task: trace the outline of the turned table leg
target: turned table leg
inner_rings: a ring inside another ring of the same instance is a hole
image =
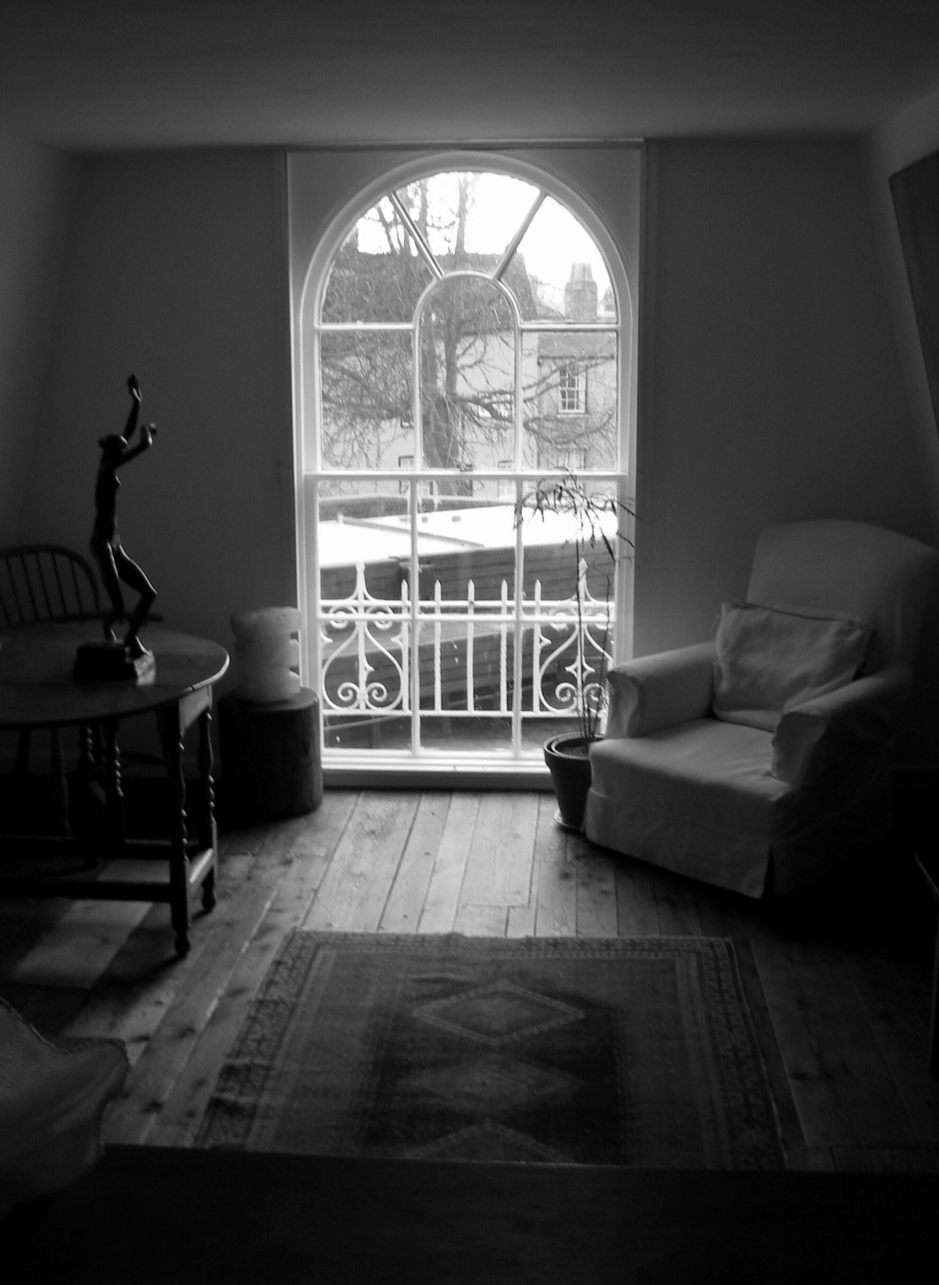
[[[178,706],[173,706],[161,712],[159,723],[163,751],[170,789],[170,845],[169,870],[171,919],[175,934],[175,948],[178,955],[183,958],[190,949],[189,868],[187,845],[186,787],[183,758],[183,730]]]
[[[118,744],[118,719],[107,719],[102,721],[104,761],[105,815],[105,848],[109,855],[116,855],[124,844],[126,837],[126,830],[120,756]]]
[[[211,738],[211,727],[212,715],[210,705],[199,715],[199,767],[202,790],[199,815],[199,842],[201,850],[210,850],[213,854],[212,866],[205,878],[202,888],[202,907],[207,912],[213,910],[217,900],[216,880],[218,844],[216,823],[213,772],[213,752]]]

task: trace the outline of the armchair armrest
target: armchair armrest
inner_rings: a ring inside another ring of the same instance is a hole
[[[774,777],[792,785],[810,785],[823,774],[834,758],[842,756],[847,742],[858,748],[867,747],[872,750],[889,746],[894,736],[898,711],[909,694],[910,674],[905,666],[895,665],[875,674],[860,678],[843,687],[785,712],[780,719],[773,737],[773,758],[771,772]]]
[[[713,691],[714,642],[706,642],[645,657],[612,668],[607,676],[610,704],[605,735],[609,738],[640,737],[679,723],[707,716],[710,710]]]

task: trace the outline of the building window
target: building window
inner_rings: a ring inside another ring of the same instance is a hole
[[[558,374],[559,401],[558,405],[559,413],[566,415],[582,415],[586,413],[587,386],[587,373],[584,367],[576,363],[567,363],[559,367]]]

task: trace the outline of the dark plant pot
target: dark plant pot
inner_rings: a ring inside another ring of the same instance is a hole
[[[587,794],[591,783],[591,766],[586,750],[591,741],[599,738],[585,738],[576,734],[568,733],[553,738],[546,742],[544,748],[545,760],[550,772],[558,809],[555,815],[558,822],[563,828],[574,831],[582,831]]]

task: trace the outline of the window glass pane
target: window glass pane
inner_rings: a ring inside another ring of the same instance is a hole
[[[624,533],[626,516],[617,502],[614,483],[583,481],[562,476],[544,479],[523,488],[521,504],[526,604],[537,614],[542,608],[532,605],[540,592],[541,600],[563,609],[562,616],[576,612],[580,562],[585,563],[581,606],[591,618],[605,623],[612,606],[614,559],[629,555]]]
[[[544,480],[525,493],[523,507],[525,599],[522,605],[532,652],[532,688],[523,705],[526,712],[539,717],[575,716],[581,691],[592,706],[602,710],[605,699],[605,678],[614,650],[614,555],[625,558],[629,551],[622,532],[625,517],[616,506],[614,485],[606,483],[584,485],[564,477]]]
[[[319,565],[320,614],[318,620],[322,667],[320,685],[327,745],[349,747],[387,744],[387,731],[406,714],[409,706],[408,608],[407,583],[410,560],[410,540],[406,517],[409,500],[399,494],[396,480],[365,484],[351,480],[319,483],[317,546]],[[388,525],[401,515],[406,521],[397,532]]]
[[[578,726],[576,717],[556,717],[548,715],[537,716],[529,715],[522,718],[521,741],[521,752],[524,757],[534,757],[543,762],[544,746],[546,741],[555,736],[566,734],[577,734]]]
[[[459,513],[440,513],[428,534],[460,532],[472,537],[462,549],[456,546],[421,558],[418,649],[417,663],[421,677],[420,709],[426,713],[509,714],[512,707],[514,656],[514,533],[511,508],[496,506]],[[471,729],[465,718],[454,729],[461,737]]]
[[[326,323],[377,322],[411,322],[420,294],[433,278],[431,269],[387,196],[359,218],[337,253],[331,267],[322,305],[322,320]]]
[[[591,613],[585,619],[584,627],[580,629],[575,615],[571,614],[565,619],[541,624],[536,631],[541,648],[538,675],[539,691],[534,713],[576,716],[581,695],[592,706],[599,706],[605,703],[606,676],[612,653],[612,629],[603,618]]]
[[[524,320],[556,318],[580,322],[611,322],[616,320],[614,296],[608,268],[599,247],[577,218],[549,196],[537,213],[521,242],[515,257],[522,257],[531,285],[531,302],[520,296],[519,302]]]
[[[323,744],[327,750],[342,750],[407,751],[411,748],[411,716],[377,712],[372,713],[336,712],[324,716]]]
[[[320,592],[326,598],[336,598],[352,592],[357,562],[365,564],[368,588],[386,598],[392,581],[397,595],[404,572],[399,572],[399,564],[406,565],[410,555],[408,514],[409,497],[402,494],[397,480],[387,479],[372,483],[340,478],[319,481],[317,553],[321,573]]]
[[[619,465],[617,392],[619,342],[610,275],[602,253],[579,219],[537,185],[509,175],[467,169],[441,172],[387,192],[357,219],[328,266],[311,354],[320,359],[309,397],[321,414],[311,494],[317,518],[307,555],[319,610],[308,635],[319,658],[325,745],[337,749],[380,749],[447,757],[460,749],[540,756],[543,737],[574,724],[579,678],[600,692],[604,657],[612,653],[612,560],[598,534],[592,549],[583,523],[585,570],[579,575],[576,516],[565,503],[531,504],[535,489],[582,479],[601,512],[616,490],[582,476],[593,470],[615,471]],[[491,277],[530,218],[531,222],[497,282]],[[615,543],[616,521],[608,506],[600,526]],[[526,497],[519,534],[515,501]],[[345,472],[369,470],[369,481]]]
[[[391,332],[325,333],[320,336],[322,395],[322,449],[324,466],[331,468],[397,468],[400,456],[415,453],[412,419],[412,334]]]
[[[464,713],[511,711],[512,637],[512,619],[474,611],[468,619],[465,599],[446,607],[430,621],[423,621],[419,627],[417,661],[421,678],[420,706],[423,713],[450,711]]]
[[[425,468],[496,469],[501,458],[514,458],[514,399],[516,340],[511,306],[497,287],[477,277],[459,277],[442,282],[425,304],[420,323],[421,404],[424,462]],[[459,489],[460,482],[444,484]]]
[[[421,714],[421,742],[429,757],[437,753],[442,757],[452,753],[455,747],[462,751],[477,753],[485,752],[494,756],[507,756],[511,740],[511,719],[497,713],[469,714],[455,712],[443,715]]]
[[[495,269],[538,195],[537,187],[511,176],[467,171],[451,171],[437,174],[410,184],[398,191],[397,195],[444,271],[467,268],[491,272]]]
[[[611,332],[533,332],[523,336],[523,457],[525,466],[532,469],[607,470],[617,467],[617,389],[616,338]]]
[[[458,498],[417,497],[418,589],[415,608],[419,617],[413,662],[420,677],[420,709],[426,713],[500,711],[510,710],[514,620],[515,546],[514,515],[512,505],[462,501]],[[404,514],[381,520],[391,532],[410,525]],[[410,593],[411,566],[402,571]]]

